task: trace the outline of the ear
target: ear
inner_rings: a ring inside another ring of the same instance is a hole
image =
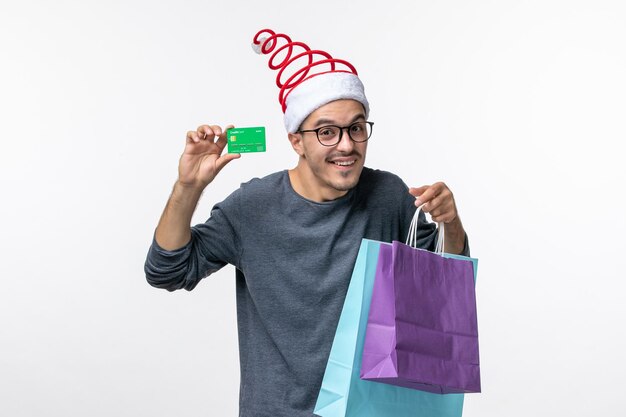
[[[299,156],[303,156],[304,154],[302,139],[302,134],[298,133],[289,133],[288,136],[290,142],[294,150]]]

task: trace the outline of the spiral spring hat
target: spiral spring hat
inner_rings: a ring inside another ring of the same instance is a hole
[[[278,71],[276,78],[276,84],[280,89],[278,98],[284,114],[284,121],[287,132],[295,133],[303,122],[312,112],[326,104],[339,99],[352,99],[358,101],[364,106],[366,119],[369,114],[369,104],[366,98],[363,85],[354,66],[345,60],[333,58],[329,53],[319,50],[313,50],[305,43],[294,41],[287,35],[275,32],[269,29],[263,29],[254,36],[252,47],[258,54],[271,55],[268,64],[270,69]]]

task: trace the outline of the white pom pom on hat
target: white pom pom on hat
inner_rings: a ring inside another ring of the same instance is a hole
[[[284,115],[284,121],[287,132],[295,133],[303,122],[312,112],[326,104],[339,99],[352,99],[358,101],[364,106],[366,119],[369,114],[369,104],[365,95],[364,87],[353,65],[344,60],[334,58],[326,52],[319,50],[312,50],[305,44],[301,42],[294,42],[285,34],[278,34],[268,29],[263,29],[255,35],[252,45],[254,51],[259,54],[272,54],[268,64],[271,69],[278,70],[276,84],[280,88],[279,99]],[[282,78],[285,70],[289,71],[291,75],[283,82]],[[274,62],[281,53],[285,55],[279,63]],[[278,40],[286,41],[283,45],[278,47]],[[297,47],[302,52],[294,54]]]

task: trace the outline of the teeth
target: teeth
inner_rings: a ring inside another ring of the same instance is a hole
[[[348,166],[354,164],[355,161],[353,160],[354,161],[337,162],[333,162],[336,164],[340,166]]]

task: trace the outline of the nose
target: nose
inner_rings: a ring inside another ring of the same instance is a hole
[[[345,128],[341,128],[340,135],[340,139],[336,146],[337,149],[344,152],[349,152],[353,150],[354,144],[348,133],[348,131],[349,127],[343,127]]]

